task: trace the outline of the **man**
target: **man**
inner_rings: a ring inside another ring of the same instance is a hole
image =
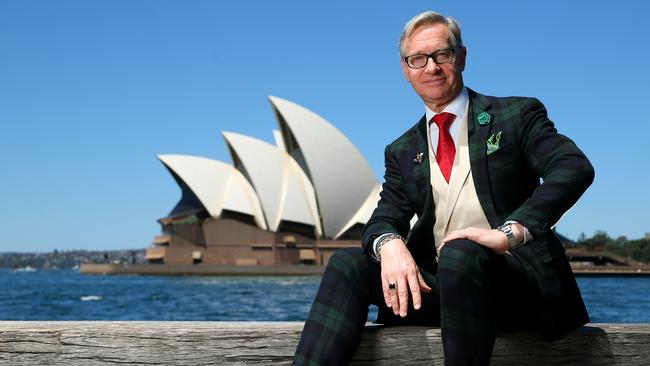
[[[294,364],[348,364],[356,352],[365,324],[369,304],[379,305],[378,323],[441,325],[446,365],[489,365],[497,330],[537,329],[545,339],[554,340],[588,322],[589,318],[561,244],[551,229],[593,181],[594,173],[589,161],[570,139],[557,133],[542,104],[535,99],[515,97],[500,98],[481,95],[465,87],[462,78],[467,52],[462,42],[460,28],[455,20],[433,12],[424,12],[406,23],[400,42],[403,73],[425,105],[425,117],[385,149],[385,180],[380,200],[362,235],[363,247],[338,251],[330,260],[296,352]],[[418,218],[411,229],[409,223],[415,214]]]

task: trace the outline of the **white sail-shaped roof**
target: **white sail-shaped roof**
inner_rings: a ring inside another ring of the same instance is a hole
[[[159,155],[158,157],[164,165],[178,176],[192,191],[212,217],[219,218],[224,210],[239,212],[253,216],[256,224],[263,229],[267,229],[262,210],[259,200],[253,188],[243,175],[231,165],[218,161],[201,157],[185,155]]]
[[[296,162],[286,152],[271,144],[248,136],[229,132],[223,132],[223,136],[229,146],[235,165],[241,164],[243,170],[258,194],[267,222],[269,230],[276,231],[283,220],[306,224],[314,226],[317,237],[322,236],[322,231],[319,218],[314,189],[308,178]]]
[[[381,185],[377,184],[361,207],[342,229],[334,236],[334,240],[338,238],[342,235],[349,229],[355,225],[360,224],[365,225],[368,221],[377,205],[380,198]]]
[[[332,238],[342,232],[366,201],[378,182],[366,160],[345,135],[320,116],[301,106],[283,99],[271,96],[269,98],[276,114],[287,152],[297,161],[309,177],[315,189],[325,237]]]

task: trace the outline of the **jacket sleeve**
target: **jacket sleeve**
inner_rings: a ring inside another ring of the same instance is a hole
[[[410,219],[415,215],[404,190],[403,179],[398,166],[397,159],[389,145],[385,150],[385,170],[384,181],[380,195],[380,200],[371,217],[365,226],[362,233],[362,241],[365,252],[371,251],[373,241],[379,236],[385,233],[393,233],[398,234],[406,238],[410,227]]]
[[[529,99],[520,110],[521,125],[518,131],[521,148],[529,166],[542,178],[542,183],[533,192],[507,219],[519,222],[529,229],[534,236],[539,235],[548,230],[573,206],[594,180],[594,169],[586,157],[573,141],[557,132],[552,122],[548,119],[546,110],[542,103],[535,99]]]

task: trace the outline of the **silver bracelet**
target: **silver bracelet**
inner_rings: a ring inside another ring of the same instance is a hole
[[[376,255],[378,260],[381,261],[380,252],[381,247],[388,242],[392,240],[397,239],[402,240],[404,243],[404,238],[401,236],[397,234],[391,233],[383,235],[383,236],[378,242],[375,247]]]

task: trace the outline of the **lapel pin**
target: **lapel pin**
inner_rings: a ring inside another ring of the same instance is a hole
[[[417,152],[415,159],[414,157],[413,162],[419,165],[421,165],[423,162],[423,158],[424,154],[423,152],[419,152],[418,154]]]
[[[477,120],[480,125],[486,125],[490,123],[491,119],[491,118],[490,114],[484,111],[479,114],[478,113]]]
[[[487,143],[487,155],[489,155],[493,153],[499,149],[500,145],[500,141],[502,133],[501,131],[496,134],[493,134],[488,138]]]

